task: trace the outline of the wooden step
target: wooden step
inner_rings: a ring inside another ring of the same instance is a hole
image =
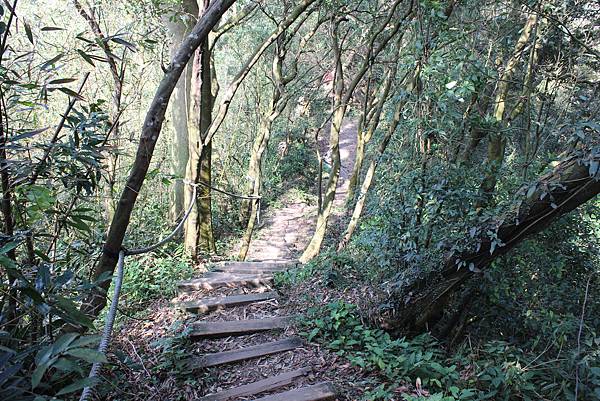
[[[203,355],[190,361],[191,368],[203,368],[251,359],[291,350],[302,345],[302,340],[298,337],[292,337],[286,339],[235,350],[216,353]]]
[[[272,277],[274,273],[270,272],[244,273],[232,272],[222,272],[213,271],[207,272],[202,274],[201,278],[226,279],[248,278],[259,277],[259,278],[266,277]]]
[[[272,391],[291,384],[297,379],[310,373],[312,369],[310,368],[303,368],[288,372],[262,380],[223,391],[200,398],[198,401],[224,401],[241,397],[246,397],[256,395],[268,391]]]
[[[279,261],[275,262],[271,261],[272,262],[219,262],[211,265],[211,270],[216,271],[234,273],[244,273],[248,274],[265,272],[271,273],[282,272],[294,267],[299,263],[296,261]]]
[[[227,261],[215,262],[215,264],[224,265],[228,265],[232,266],[233,265],[250,267],[251,266],[261,266],[282,267],[286,267],[291,266],[292,267],[300,263],[298,260],[267,260],[265,261]]]
[[[224,272],[234,274],[257,274],[255,273],[271,274],[288,271],[289,267],[285,266],[272,267],[268,266],[249,266],[227,265],[217,265],[212,267],[212,271],[220,272]]]
[[[281,393],[268,396],[254,400],[257,401],[311,401],[334,400],[336,396],[332,383],[324,382],[314,385],[300,388]]]
[[[252,275],[248,274],[244,275],[223,273],[205,273],[209,277],[205,277],[177,282],[178,289],[182,291],[207,290],[212,290],[221,287],[232,287],[253,286],[258,287],[264,285],[268,285],[272,283],[273,279],[273,275]]]
[[[271,292],[257,293],[238,295],[214,297],[215,298],[208,298],[180,303],[178,306],[189,312],[201,314],[224,308],[239,306],[274,299],[278,299],[279,295],[274,291]]]
[[[273,318],[255,319],[232,321],[200,322],[191,324],[192,330],[188,336],[195,338],[215,338],[250,334],[258,332],[276,329],[283,329],[289,326],[291,319],[290,317],[277,317]]]

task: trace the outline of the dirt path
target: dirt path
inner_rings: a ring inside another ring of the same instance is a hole
[[[293,191],[288,191],[281,199],[284,207],[273,210],[267,210],[265,219],[262,226],[254,235],[248,254],[248,260],[276,260],[297,258],[308,244],[312,235],[316,221],[317,205],[294,198]],[[341,165],[340,178],[334,204],[334,209],[338,210],[343,207],[348,188],[349,181],[355,157],[357,125],[353,119],[345,120],[340,133],[340,145]],[[319,146],[322,154],[326,154],[328,149],[328,136],[319,140]]]

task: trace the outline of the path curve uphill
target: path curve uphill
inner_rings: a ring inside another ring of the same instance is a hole
[[[282,196],[280,200],[283,207],[276,209],[268,209],[263,213],[265,217],[260,229],[256,230],[249,248],[247,259],[257,261],[297,259],[309,243],[315,227],[317,212],[317,204],[296,198],[290,190]],[[334,207],[338,216],[343,209],[355,158],[357,139],[357,122],[352,119],[345,119],[340,134],[340,150],[341,162],[340,177],[334,203]],[[324,157],[325,163],[330,162],[329,151],[328,134],[319,138],[318,142],[319,150]]]
[[[287,315],[279,305],[279,295],[272,287],[274,274],[297,266],[296,259],[308,243],[313,232],[317,214],[316,205],[295,198],[289,192],[281,198],[283,208],[266,210],[267,216],[251,244],[248,254],[249,262],[221,262],[210,265],[207,272],[197,278],[178,283],[179,290],[185,294],[182,298],[188,300],[178,305],[196,318],[188,329],[190,338],[195,340],[197,354],[187,362],[192,370],[204,370],[209,378],[209,385],[200,401],[218,401],[244,399],[255,399],[265,401],[311,401],[344,399],[336,394],[331,378],[321,377],[330,369],[321,349],[307,344],[294,332],[293,322],[298,316]],[[357,122],[348,119],[343,125],[340,136],[341,170],[335,204],[337,210],[342,209],[355,156]],[[326,161],[329,145],[326,139],[319,139],[318,145]]]

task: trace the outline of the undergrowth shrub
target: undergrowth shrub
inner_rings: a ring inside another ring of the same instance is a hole
[[[177,281],[189,278],[194,274],[193,265],[185,253],[182,245],[179,245],[171,252],[163,254],[148,253],[135,258],[128,258],[125,262],[125,271],[122,291],[124,295],[129,307],[134,307],[154,298],[163,297],[169,297],[175,294]]]
[[[527,400],[554,399],[575,400],[573,378],[575,355],[567,351],[564,356],[544,357],[544,353],[532,353],[506,341],[490,341],[473,348],[465,344],[453,353],[448,354],[444,347],[427,333],[413,338],[393,338],[383,330],[370,328],[362,323],[355,305],[341,301],[334,301],[324,307],[315,307],[308,310],[306,319],[302,321],[302,334],[307,340],[319,342],[357,366],[367,371],[377,372],[381,382],[363,395],[365,400],[379,400],[398,399],[396,394],[401,391],[404,400],[452,401],[457,400]],[[579,364],[578,400],[600,400],[600,339],[594,335],[584,337],[585,346]],[[418,382],[422,384],[422,396],[411,394],[407,385]]]

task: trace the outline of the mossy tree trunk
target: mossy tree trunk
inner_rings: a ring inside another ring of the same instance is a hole
[[[506,112],[506,104],[508,96],[510,83],[513,77],[524,50],[537,23],[538,17],[537,13],[532,13],[528,18],[522,30],[513,52],[505,66],[504,71],[500,77],[495,98],[493,116],[496,124],[495,131],[489,137],[487,150],[486,171],[480,187],[481,199],[478,205],[479,208],[484,207],[490,203],[495,189],[499,173],[503,163],[507,141],[506,129],[510,127],[510,114]]]
[[[186,174],[186,166],[189,158],[188,139],[188,121],[191,104],[191,90],[192,66],[188,65],[185,69],[174,90],[171,105],[171,115],[173,131],[173,136],[170,143],[171,169],[172,176],[183,178]],[[182,3],[182,9],[178,11],[184,14],[182,18],[175,18],[170,12],[165,18],[165,22],[170,35],[171,43],[171,57],[173,57],[179,45],[191,30],[198,15],[198,6],[195,0],[187,0]],[[184,191],[184,183],[180,180],[175,180],[170,195],[170,206],[169,215],[172,222],[177,221],[184,213],[185,202]]]

